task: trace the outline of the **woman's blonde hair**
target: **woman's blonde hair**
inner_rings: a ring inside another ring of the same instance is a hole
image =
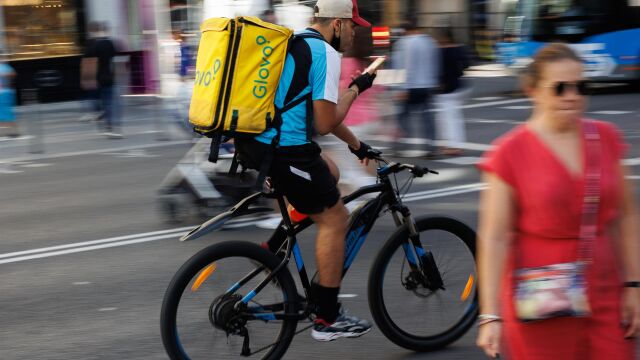
[[[575,51],[565,44],[561,43],[552,43],[543,47],[537,52],[532,61],[527,67],[521,78],[522,85],[525,90],[529,88],[535,88],[542,77],[542,72],[544,68],[548,63],[564,60],[571,60],[582,63],[582,61]]]

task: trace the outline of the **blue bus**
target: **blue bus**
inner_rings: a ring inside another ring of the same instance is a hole
[[[640,81],[640,0],[519,0],[506,19],[502,38],[496,45],[500,62],[507,66],[513,73],[517,73],[532,61],[532,57],[538,49],[547,43],[556,41],[568,43],[583,58],[585,65],[585,76],[591,81]]]

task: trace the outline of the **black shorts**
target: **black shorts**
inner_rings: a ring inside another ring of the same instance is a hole
[[[312,142],[306,145],[282,147],[278,148],[273,157],[269,173],[276,191],[282,193],[293,206],[300,212],[306,214],[318,214],[338,203],[340,196],[336,180],[331,173],[327,164],[320,155],[321,149],[316,143]],[[257,169],[264,159],[264,154],[270,150],[270,146],[252,139],[236,139],[236,149],[239,153],[239,160],[252,168]]]

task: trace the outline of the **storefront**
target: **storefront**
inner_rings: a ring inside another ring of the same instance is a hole
[[[79,67],[84,39],[84,6],[82,0],[1,0],[0,12],[4,33],[1,42],[3,57],[17,72],[16,86],[19,102],[25,89],[38,89],[40,101],[58,101],[78,98],[79,86]]]

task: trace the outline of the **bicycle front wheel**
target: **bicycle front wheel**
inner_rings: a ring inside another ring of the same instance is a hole
[[[422,217],[415,220],[420,239],[428,259],[422,259],[426,265],[410,267],[410,261],[416,262],[415,257],[408,252],[413,252],[407,225],[400,227],[387,241],[377,256],[370,272],[368,292],[371,313],[377,325],[387,338],[399,346],[415,351],[429,351],[439,349],[455,341],[465,334],[475,321],[478,311],[475,263],[475,232],[460,221],[446,217]],[[435,269],[428,264],[435,264]]]
[[[293,279],[287,268],[283,267],[269,283],[254,295],[253,290],[282,261],[273,254],[253,243],[236,241],[229,241],[210,246],[202,250],[186,262],[175,275],[166,292],[161,311],[161,333],[164,346],[170,359],[230,359],[251,355],[264,359],[280,359],[286,351],[295,333],[297,322],[295,316],[283,317],[284,314],[293,315],[297,313],[297,293]]]

